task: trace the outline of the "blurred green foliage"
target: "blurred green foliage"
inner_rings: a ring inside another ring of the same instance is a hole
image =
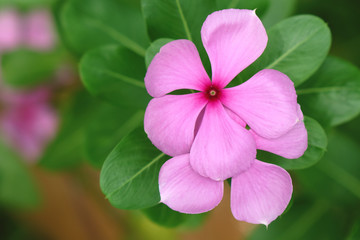
[[[207,15],[215,10],[232,7],[256,9],[269,33],[269,45],[263,56],[236,79],[238,85],[262,68],[271,67],[287,73],[294,80],[303,112],[310,117],[305,120],[309,133],[309,149],[303,157],[293,161],[264,154],[264,160],[277,163],[287,169],[308,168],[291,172],[294,179],[294,190],[293,203],[284,214],[267,229],[260,225],[249,238],[253,240],[262,239],[335,239],[360,240],[360,116],[360,53],[359,2],[350,0],[339,1],[333,0],[258,0],[254,1],[236,0],[204,0],[198,1],[182,0],[144,0],[140,1],[124,0],[0,0],[0,7],[12,5],[24,10],[41,6],[52,7],[61,39],[68,51],[81,58],[79,69],[83,85],[70,92],[65,104],[61,103],[61,124],[58,134],[48,147],[39,163],[41,167],[54,170],[68,170],[77,167],[86,161],[98,169],[103,166],[100,183],[104,193],[115,207],[129,209],[150,207],[141,212],[156,223],[166,227],[199,226],[207,215],[187,215],[175,212],[159,202],[160,198],[157,189],[157,179],[160,166],[167,159],[148,140],[141,127],[145,107],[150,98],[144,87],[143,78],[150,61],[163,45],[172,39],[185,38],[193,40],[197,46],[208,71],[209,63],[201,42],[200,28]],[[39,196],[34,182],[26,166],[14,152],[0,142],[0,202],[2,207],[7,209],[26,208],[39,204]],[[18,87],[31,86],[47,81],[64,59],[63,52],[37,53],[26,50],[18,50],[2,56],[3,75],[6,82]],[[335,56],[326,58],[332,40],[330,53]],[[289,18],[293,14],[308,14]],[[326,150],[327,136],[330,141]],[[131,131],[140,126],[136,132]]]
[[[1,158],[0,165],[0,204],[2,207],[6,207],[10,209],[27,209],[37,207],[40,203],[40,199],[38,190],[34,181],[30,173],[28,172],[25,164],[17,154],[12,150],[0,139],[0,154]]]

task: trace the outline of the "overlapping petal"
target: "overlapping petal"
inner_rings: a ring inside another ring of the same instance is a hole
[[[298,116],[300,121],[289,131],[283,135],[278,138],[273,139],[269,139],[263,138],[258,135],[252,131],[251,132],[253,133],[256,143],[258,149],[268,151],[286,158],[290,159],[294,159],[298,158],[302,156],[306,150],[308,146],[308,138],[307,131],[304,124],[303,119],[303,115],[299,105],[298,112]]]
[[[234,216],[237,220],[244,221],[255,224],[262,224],[267,225],[281,215],[286,208],[291,198],[292,192],[292,181],[290,175],[283,169],[278,166],[255,160],[253,164],[249,170],[242,173],[232,179],[231,188],[231,209]]]
[[[202,41],[210,59],[212,70],[212,81],[217,87],[222,88],[226,86],[231,80],[260,56],[266,47],[268,38],[264,27],[260,20],[252,10],[229,9],[225,10],[219,11],[213,13],[208,16],[203,25],[201,31]]]
[[[158,54],[154,58],[148,68],[145,78],[145,85],[149,94],[154,97],[159,97],[178,89],[193,89],[201,91],[209,84],[210,80],[203,66],[195,45],[190,40],[175,40],[163,46]]]
[[[194,214],[209,211],[219,204],[223,195],[223,182],[218,182],[199,175],[192,169],[189,163],[189,154],[188,154],[175,157],[167,161],[161,168],[159,176],[159,189],[162,203],[164,203],[172,209],[180,212]]]
[[[294,159],[298,158],[302,156],[306,150],[308,145],[307,138],[307,132],[303,121],[299,121],[290,131],[278,138],[273,139],[269,139],[263,138],[259,136],[253,132],[256,143],[258,149],[270,152],[281,156],[290,159]]]
[[[189,153],[194,139],[194,134],[196,121],[200,113],[206,104],[207,102],[202,93],[192,93],[194,94],[180,95],[167,95],[159,98],[155,98],[151,100],[145,112],[144,125],[145,131],[148,135],[149,138],[156,147],[168,155],[175,156],[182,154]]]
[[[229,116],[237,123],[241,126],[245,128],[246,127],[246,123],[236,114],[234,112],[227,108],[225,108],[226,111]]]
[[[299,120],[297,109],[297,97],[293,82],[284,74],[276,70],[266,69],[259,72],[246,82],[238,86],[227,89],[223,89],[221,102],[235,113],[248,124],[253,131],[260,136],[266,138],[277,138],[289,131]]]
[[[198,132],[192,145],[190,152],[190,161],[191,165],[200,175],[211,178],[215,180],[224,180],[236,175],[250,167],[256,156],[256,147],[254,139],[250,132],[231,119],[220,102],[221,101],[210,101],[206,107],[204,115]]]

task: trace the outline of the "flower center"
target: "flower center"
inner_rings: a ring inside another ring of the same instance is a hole
[[[217,93],[216,90],[213,89],[209,91],[210,96],[214,97]]]
[[[219,89],[214,86],[210,86],[205,93],[206,97],[210,100],[218,99],[220,94],[221,93]]]

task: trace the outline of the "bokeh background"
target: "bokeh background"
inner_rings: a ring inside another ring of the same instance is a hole
[[[338,239],[355,240],[360,238],[360,116],[334,129],[326,129],[329,140],[328,149],[321,161],[311,168],[291,172],[294,183],[294,196],[287,213],[270,225],[267,231],[264,226],[258,226],[236,221],[232,216],[229,205],[229,198],[225,198],[217,208],[205,216],[203,222],[190,226],[180,226],[176,228],[166,228],[150,221],[142,212],[119,210],[111,206],[104,197],[99,187],[99,169],[86,161],[81,144],[84,140],[81,130],[87,120],[87,113],[93,111],[94,100],[83,89],[78,72],[78,56],[65,44],[57,20],[57,6],[63,1],[38,1],[35,5],[26,0],[0,0],[0,59],[2,68],[0,74],[0,133],[0,239],[169,239]],[[332,34],[332,46],[329,54],[348,60],[360,68],[360,2],[355,0],[298,0],[288,13],[292,15],[301,14],[311,14],[321,17],[330,27]],[[87,100],[72,104],[80,96]],[[52,163],[50,168],[41,163],[45,160]],[[56,167],[57,162],[65,163],[66,167]],[[31,83],[24,88],[23,80]],[[13,28],[19,29],[18,33],[10,32]],[[11,35],[17,41],[6,40]],[[5,22],[10,20],[12,28]]]

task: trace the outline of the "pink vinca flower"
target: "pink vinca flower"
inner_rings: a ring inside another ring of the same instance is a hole
[[[307,148],[307,135],[293,82],[283,73],[270,69],[263,69],[243,84],[230,88],[225,88],[229,82],[261,55],[267,44],[267,34],[255,11],[247,10],[230,9],[215,12],[207,17],[201,30],[202,41],[210,59],[212,71],[211,81],[203,67],[195,45],[189,40],[176,40],[164,45],[149,66],[145,79],[145,84],[148,92],[153,97],[146,110],[144,123],[146,132],[154,145],[165,153],[173,157],[162,166],[159,177],[159,188],[162,202],[177,211],[187,213],[199,213],[211,210],[221,202],[223,191],[223,181],[228,178],[232,178],[231,191],[231,209],[236,219],[254,223],[268,224],[283,212],[291,199],[292,191],[292,182],[289,174],[283,168],[256,160],[256,150],[261,149],[289,158],[299,158]],[[187,88],[198,91],[190,94],[176,95],[167,94],[175,90]]]
[[[58,123],[58,119],[56,114],[50,106],[48,102],[50,93],[47,89],[42,88],[40,89],[26,93],[12,92],[8,91],[2,94],[2,100],[6,107],[0,116],[0,127],[8,144],[14,147],[27,160],[32,162],[37,160],[41,155],[48,142],[53,138],[57,130]]]

